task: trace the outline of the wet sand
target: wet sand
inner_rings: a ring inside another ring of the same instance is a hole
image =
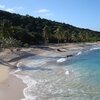
[[[0,100],[21,100],[19,99],[24,98],[23,91],[23,90],[26,86],[26,85],[22,83],[22,80],[17,78],[17,77],[10,74],[9,73],[9,68],[5,66],[1,65],[0,66]]]

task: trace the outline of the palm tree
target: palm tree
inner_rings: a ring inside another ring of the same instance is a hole
[[[61,26],[57,26],[59,27],[55,30],[55,37],[58,41],[59,44],[60,40],[64,39],[64,35],[63,28]]]
[[[48,41],[50,36],[50,30],[48,26],[46,24],[43,29],[43,33],[42,38],[43,36],[44,43],[45,45]]]
[[[71,41],[74,42],[78,42],[78,33],[76,31],[72,31],[71,37]]]
[[[70,29],[67,29],[64,33],[64,34],[66,41],[67,42],[71,42],[72,38],[72,33]]]

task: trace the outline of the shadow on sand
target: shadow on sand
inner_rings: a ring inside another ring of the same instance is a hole
[[[29,53],[24,51],[20,51],[20,52],[13,53],[19,56],[8,61],[9,62],[13,62],[18,61],[24,58],[28,58],[29,57],[37,55],[35,54]]]
[[[16,69],[18,67],[16,65],[12,65],[8,63],[8,62],[1,59],[0,60],[0,64],[4,65],[10,67],[8,68]]]

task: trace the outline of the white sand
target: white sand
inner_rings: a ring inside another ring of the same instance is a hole
[[[9,74],[9,68],[5,66],[1,65],[0,66],[0,100],[21,100],[19,99],[24,98],[23,93],[23,89],[24,89],[26,85],[23,84],[21,80],[14,76]]]

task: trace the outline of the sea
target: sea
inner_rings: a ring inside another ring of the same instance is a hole
[[[26,59],[22,60],[22,62],[20,62],[24,65],[20,67],[14,73],[17,77],[22,79],[25,84],[27,84],[27,86],[23,91],[25,98],[20,99],[23,100],[100,100],[100,47],[96,46],[95,47],[91,47],[87,49],[83,50],[79,52],[74,56],[70,58],[65,58],[54,56],[52,56],[53,54],[48,55],[48,57],[36,56],[30,57]]]

